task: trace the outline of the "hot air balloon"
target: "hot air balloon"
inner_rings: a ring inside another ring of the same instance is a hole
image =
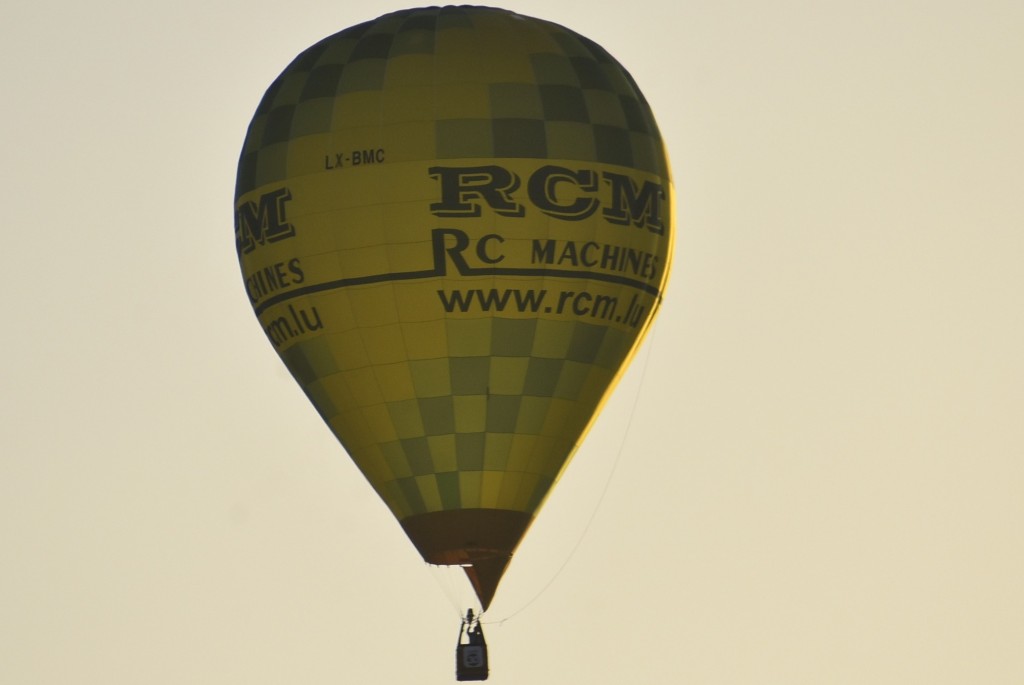
[[[251,121],[238,164],[235,233],[245,290],[266,336],[316,409],[428,564],[463,566],[484,610],[489,606],[510,559],[652,321],[669,274],[673,235],[672,187],[665,150],[650,108],[629,73],[600,46],[560,25],[499,9],[461,6],[403,10],[341,31],[302,51],[269,87]]]

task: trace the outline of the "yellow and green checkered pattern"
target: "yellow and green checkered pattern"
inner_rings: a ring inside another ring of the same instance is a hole
[[[428,172],[434,165],[501,165],[523,178],[543,164],[621,173],[671,189],[666,155],[650,109],[629,74],[601,47],[561,26],[492,8],[436,7],[396,12],[330,36],[299,55],[271,85],[252,120],[239,162],[235,207],[249,206],[257,229],[290,228],[239,253],[244,279],[259,320],[290,371],[364,474],[398,518],[459,509],[497,509],[533,515],[560,474],[656,311],[672,255],[671,197],[666,198],[664,232],[611,224],[598,213],[586,220],[566,221],[527,207],[525,215],[439,218],[429,208],[438,201],[437,179]],[[572,259],[544,270],[529,262],[538,240],[558,242],[559,250],[590,244],[654,257],[658,273],[644,276],[590,268]],[[461,230],[474,241],[499,234],[505,261],[523,268],[437,273],[434,228]],[[444,308],[440,293],[547,293],[546,307]],[[592,316],[588,309],[551,306],[564,293],[618,304],[618,316]],[[622,313],[632,301],[643,316],[631,323]],[[278,205],[258,203],[280,188]]]
[[[583,322],[497,318],[392,324],[334,336],[326,335],[298,343],[283,353],[283,358],[321,414],[398,517],[431,511],[479,507],[534,512],[560,471],[633,343],[631,337],[612,328]]]
[[[252,122],[239,165],[237,194],[323,167],[320,155],[298,160],[309,148],[294,141],[308,137],[315,146],[343,139],[353,148],[383,143],[391,162],[421,159],[488,158],[536,158],[569,159],[627,166],[668,178],[667,164],[658,130],[646,101],[628,73],[599,45],[558,25],[490,8],[448,7],[399,11],[335,34],[301,53],[267,91]]]

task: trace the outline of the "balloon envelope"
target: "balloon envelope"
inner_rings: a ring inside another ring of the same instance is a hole
[[[250,125],[239,163],[236,192],[236,240],[246,291],[265,334],[315,407],[428,563],[464,566],[485,609],[515,549],[651,321],[667,279],[673,234],[671,181],[663,144],[650,109],[628,72],[597,44],[559,25],[492,8],[433,7],[395,12],[328,37],[300,54],[269,87]]]

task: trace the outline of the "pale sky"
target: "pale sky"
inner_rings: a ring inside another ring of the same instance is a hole
[[[1024,681],[1024,307],[1024,5],[1016,0],[630,2],[529,0],[503,6],[567,26],[605,46],[633,74],[654,109],[667,143],[679,202],[675,270],[655,330],[519,550],[486,618],[493,683],[689,683],[697,685],[1017,684]],[[452,683],[459,610],[287,374],[252,314],[242,286],[232,235],[235,165],[248,122],[266,87],[297,53],[328,34],[407,5],[379,1],[71,2],[65,0],[8,7],[0,27],[4,93],[2,336],[0,411],[0,682],[22,685]]]

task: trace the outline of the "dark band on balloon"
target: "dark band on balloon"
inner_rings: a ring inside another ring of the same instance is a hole
[[[616,274],[598,273],[564,269],[533,268],[473,267],[459,265],[455,266],[461,276],[500,276],[572,278],[595,281],[600,281],[635,288],[655,297],[660,296],[660,289],[655,285]],[[253,308],[258,317],[269,308],[295,298],[349,287],[394,281],[405,281],[447,276],[447,269],[443,265],[432,269],[407,272],[388,273],[340,279],[310,285],[281,293],[271,297]]]

